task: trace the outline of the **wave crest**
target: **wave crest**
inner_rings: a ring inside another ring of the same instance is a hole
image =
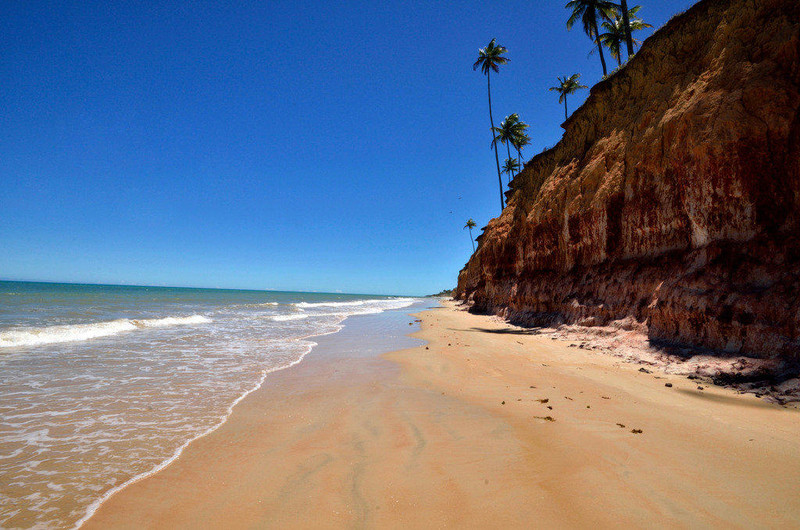
[[[186,325],[210,323],[211,319],[202,315],[193,315],[182,317],[168,317],[157,319],[123,319],[85,324],[49,326],[40,328],[34,328],[14,329],[0,332],[0,348],[7,347],[34,346],[46,344],[88,340],[147,328],[159,328],[180,325]]]
[[[375,309],[387,310],[394,309],[399,309],[412,304],[415,299],[409,298],[393,298],[389,299],[375,299],[340,302],[325,302],[313,303],[303,302],[292,304],[298,308],[333,307],[345,307],[368,306]]]

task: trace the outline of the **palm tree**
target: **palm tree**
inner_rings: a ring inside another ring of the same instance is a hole
[[[588,87],[579,83],[580,74],[576,73],[569,77],[557,77],[559,84],[548,89],[551,91],[555,91],[559,93],[559,103],[563,103],[565,108],[565,120],[568,119],[567,96],[575,92],[580,89],[588,88]]]
[[[475,250],[475,246],[474,239],[472,235],[472,228],[476,227],[476,223],[474,222],[472,218],[470,218],[466,223],[463,229],[469,229],[470,237],[472,242],[473,252],[474,254]]]
[[[519,163],[522,164],[521,149],[524,146],[530,144],[530,139],[525,131],[529,126],[524,122],[518,119],[517,119],[512,127],[512,136],[510,140],[511,145],[516,149]],[[517,175],[521,168],[521,164],[517,171]]]
[[[514,135],[515,125],[519,120],[519,115],[515,113],[508,116],[501,122],[500,127],[494,127],[493,129],[494,137],[491,146],[497,149],[497,142],[499,141],[507,147],[507,157],[511,159],[510,145]]]
[[[515,158],[508,158],[504,161],[503,170],[503,174],[508,174],[508,179],[510,185],[511,178],[515,175],[515,171],[517,171],[521,168],[519,161]]]
[[[479,66],[482,72],[487,76],[487,83],[491,131],[494,131],[494,126],[492,113],[490,76],[491,70],[499,74],[499,66],[507,63],[508,59],[503,56],[508,50],[504,47],[496,44],[496,39],[493,38],[485,48],[479,49],[479,53],[478,58],[474,64],[472,69],[477,70]],[[501,210],[505,206],[503,195],[503,188],[500,170],[499,157],[496,144],[495,149],[497,170],[500,190]]]
[[[522,158],[521,151],[524,147],[530,144],[530,138],[525,132],[521,132],[515,136],[512,142],[517,152],[520,163],[524,165],[524,159]]]
[[[624,19],[616,9],[613,14],[613,19],[604,21],[601,27],[607,31],[599,35],[600,42],[608,48],[613,58],[617,60],[619,67],[622,63],[621,58],[622,44],[630,36],[632,32],[646,28],[653,27],[635,16],[642,6],[635,6],[628,11],[628,22],[626,23]],[[639,45],[640,41],[631,38],[631,46]],[[628,58],[633,54],[629,51]]]
[[[607,75],[607,68],[601,44],[599,40],[599,19],[609,19],[613,8],[617,6],[608,0],[570,0],[564,7],[573,11],[566,24],[568,29],[571,29],[575,23],[580,19],[582,23],[584,31],[597,45],[600,56],[603,72],[603,76]]]
[[[505,118],[499,127],[494,128],[495,137],[492,143],[494,147],[498,140],[506,145],[508,159],[512,159],[510,149],[513,145],[520,155],[515,142],[520,137],[524,136],[529,140],[525,134],[525,130],[529,126],[519,119],[518,113],[513,113]]]

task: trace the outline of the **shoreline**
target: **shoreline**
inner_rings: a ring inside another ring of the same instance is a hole
[[[119,485],[113,487],[88,506],[84,515],[71,526],[74,530],[81,529],[106,502],[130,486],[148,478],[160,472],[175,462],[192,443],[213,433],[225,424],[233,413],[235,407],[243,400],[253,393],[261,389],[270,374],[276,373],[293,367],[301,363],[319,344],[312,339],[323,337],[341,332],[347,324],[348,320],[366,315],[355,314],[343,317],[336,330],[297,337],[290,341],[295,342],[306,341],[310,343],[306,351],[296,360],[286,365],[270,369],[264,371],[258,383],[252,388],[246,391],[231,403],[218,423],[199,434],[189,439],[176,449],[174,453],[148,471],[136,475]]]
[[[380,526],[524,526],[533,522],[562,526],[642,524],[659,520],[674,524],[800,524],[800,502],[789,494],[800,484],[800,417],[793,411],[724,389],[693,390],[685,379],[667,374],[643,374],[616,359],[575,348],[507,325],[497,318],[469,314],[449,306],[421,312],[422,330],[411,335],[428,343],[379,355],[363,353],[355,336],[350,353],[325,350],[288,370],[283,370],[238,404],[222,427],[191,444],[171,465],[119,492],[102,505],[83,527],[188,527],[202,525],[307,527]]]
[[[137,475],[119,485],[112,488],[87,507],[85,515],[75,522],[72,528],[77,530],[83,526],[105,502],[129,486],[156,474],[170,465],[179,458],[185,449],[195,441],[213,433],[227,421],[233,412],[235,406],[248,396],[262,387],[268,375],[290,368],[300,363],[313,349],[315,343],[309,346],[308,351],[295,361],[287,365],[271,369],[265,370],[259,382],[252,389],[248,390],[232,402],[219,422],[205,431],[191,438],[175,450],[173,454],[150,470]],[[304,340],[311,337],[306,337],[294,340]],[[327,334],[315,335],[313,337],[328,335]]]

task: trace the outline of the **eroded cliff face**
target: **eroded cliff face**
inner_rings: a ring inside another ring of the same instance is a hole
[[[473,302],[475,310],[495,312],[525,324],[573,323],[639,329],[654,339],[761,357],[800,357],[800,53],[800,3],[796,0],[703,0],[654,34],[625,68],[594,87],[586,103],[564,124],[564,138],[553,148],[532,159],[512,183],[508,205],[500,217],[491,221],[480,238],[478,249],[460,275],[455,297]]]

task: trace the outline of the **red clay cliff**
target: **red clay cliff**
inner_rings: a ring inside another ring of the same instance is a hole
[[[471,302],[474,310],[499,313],[518,323],[533,325],[573,324],[638,329],[654,341],[708,348],[730,355],[791,359],[800,357],[800,27],[800,3],[796,0],[704,0],[674,19],[644,43],[640,51],[623,69],[593,87],[587,101],[564,124],[564,138],[553,148],[533,158],[511,184],[508,204],[500,217],[489,222],[472,258],[460,273],[455,297]]]

